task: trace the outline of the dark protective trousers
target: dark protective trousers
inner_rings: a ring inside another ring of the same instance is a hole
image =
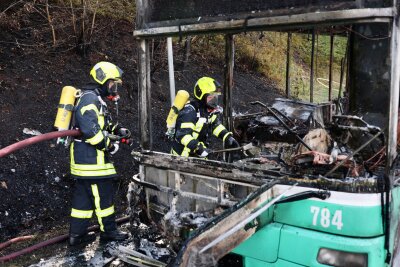
[[[77,179],[75,185],[72,201],[71,219],[70,226],[70,233],[81,235],[86,233],[91,218],[94,212],[96,214],[101,232],[107,232],[116,230],[115,214],[114,207],[114,188],[113,179]]]

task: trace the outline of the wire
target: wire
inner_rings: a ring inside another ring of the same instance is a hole
[[[391,35],[386,36],[382,37],[369,37],[362,34],[358,32],[353,30],[353,29],[343,26],[343,28],[344,28],[349,31],[354,33],[359,36],[365,39],[370,40],[376,41],[379,40],[387,39],[391,38]]]

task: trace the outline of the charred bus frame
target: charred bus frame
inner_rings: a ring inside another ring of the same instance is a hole
[[[153,145],[151,123],[151,92],[149,42],[151,38],[181,37],[187,35],[210,34],[221,33],[226,34],[226,56],[224,90],[224,119],[231,129],[233,124],[231,101],[233,82],[234,52],[234,35],[242,32],[251,31],[271,30],[288,31],[297,28],[312,28],[316,26],[374,24],[387,24],[390,35],[389,55],[390,59],[388,93],[389,106],[386,113],[387,125],[385,134],[386,140],[386,166],[384,184],[382,188],[382,207],[390,202],[382,211],[385,231],[385,262],[395,267],[400,258],[398,240],[399,231],[398,216],[400,208],[399,193],[400,188],[394,172],[394,165],[397,154],[397,132],[400,76],[399,69],[400,64],[399,7],[397,0],[389,1],[316,1],[316,4],[303,4],[298,1],[294,8],[278,3],[281,1],[250,1],[249,6],[260,8],[259,12],[251,12],[250,7],[245,10],[236,9],[231,7],[238,1],[220,1],[230,6],[233,11],[229,14],[224,13],[221,9],[213,12],[204,8],[200,11],[195,9],[201,7],[200,1],[195,0],[187,1],[168,1],[170,5],[180,6],[179,12],[186,8],[188,13],[182,12],[183,16],[177,16],[177,12],[170,12],[172,8],[163,12],[156,8],[160,1],[154,0],[136,0],[137,14],[136,29],[134,33],[139,43],[139,110],[140,142],[143,152],[139,153],[132,153],[140,165],[141,181],[146,182],[146,168],[153,166],[162,170],[169,170],[167,176],[172,176],[174,181],[178,181],[180,174],[190,173],[199,176],[216,177],[220,179],[216,181],[215,187],[221,187],[221,182],[246,183],[253,185],[270,182],[273,174],[250,170],[237,170],[230,164],[217,164],[213,170],[220,170],[218,174],[207,172],[208,167],[198,168],[206,164],[200,159],[185,159],[161,153],[151,152]],[[222,203],[223,197],[217,196],[208,200],[212,203]],[[181,194],[180,185],[175,183],[175,193]],[[290,95],[290,85],[287,81],[287,94]],[[282,179],[292,185],[293,181]],[[287,64],[287,74],[291,65]],[[208,1],[211,6],[213,1]],[[220,10],[222,14],[216,14]]]

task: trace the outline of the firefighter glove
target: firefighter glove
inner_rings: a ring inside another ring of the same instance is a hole
[[[225,148],[236,148],[240,146],[238,142],[236,140],[231,134],[225,141],[224,144]]]
[[[166,133],[165,134],[165,135],[168,139],[172,141],[174,139],[175,133],[175,128],[171,128],[173,127],[169,128],[168,128]]]
[[[195,151],[197,156],[201,158],[203,158],[207,157],[210,152],[210,150],[206,148],[201,144],[199,144],[199,145],[196,151]]]
[[[110,148],[108,150],[111,155],[114,155],[119,149],[119,141],[114,142],[112,143]]]

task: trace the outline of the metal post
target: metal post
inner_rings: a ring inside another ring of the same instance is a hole
[[[345,58],[342,58],[341,60],[340,77],[339,90],[338,94],[338,98],[341,98],[342,92],[343,83],[344,71]]]
[[[233,85],[233,81],[234,59],[234,54],[235,50],[234,45],[234,36],[231,34],[227,34],[225,37],[226,46],[225,49],[225,77],[223,97],[224,111],[224,123],[230,132],[233,130],[232,111],[232,97],[231,99]]]
[[[314,59],[315,41],[315,28],[313,28],[312,33],[312,43],[311,56],[310,73],[310,100],[311,104],[313,102],[314,88],[313,84],[314,72]]]
[[[332,28],[331,27],[330,40],[330,54],[329,71],[329,92],[328,101],[331,101],[332,99],[332,82],[333,70],[332,72],[333,58],[334,40],[334,36]]]
[[[391,79],[390,96],[389,117],[387,137],[387,174],[389,175],[390,170],[393,162],[397,155],[397,128],[398,120],[399,102],[399,98],[400,68],[399,70],[400,62],[400,55],[399,50],[400,46],[399,23],[399,16],[397,13],[393,23],[391,42]]]
[[[150,87],[151,83],[150,78],[150,71],[149,44],[147,39],[140,40],[139,53],[139,76],[138,80],[139,84],[138,88],[139,102],[139,117],[140,115],[139,124],[140,138],[140,142],[142,149],[151,150],[152,146],[151,125],[151,106]]]
[[[347,40],[345,54],[343,59],[342,57],[341,65],[340,84],[338,96],[338,98],[342,97],[343,85],[343,80],[345,76],[346,78],[346,85],[348,82],[348,78],[347,80],[348,74],[348,57],[350,46],[350,39],[347,33]],[[344,87],[347,88],[347,87],[348,86]],[[346,74],[345,72],[346,70]]]
[[[290,81],[290,56],[292,33],[290,32],[288,32],[287,41],[287,54],[286,71],[286,97],[288,97],[289,98],[291,94]]]
[[[386,257],[386,262],[391,261],[392,266],[397,266],[398,254],[400,250],[400,245],[396,241],[400,233],[400,227],[398,219],[398,215],[399,205],[396,200],[398,197],[396,191],[391,191],[394,183],[393,179],[395,178],[393,164],[397,154],[397,133],[398,121],[399,103],[400,63],[400,25],[400,21],[398,5],[398,1],[394,0],[394,5],[396,8],[396,13],[393,19],[393,25],[391,31],[391,78],[390,91],[389,118],[387,136],[387,151],[385,180],[386,202],[385,240],[384,248],[388,250],[388,254]],[[392,200],[389,199],[391,193]],[[389,255],[395,255],[392,257]]]
[[[172,38],[173,37],[168,37],[167,39],[167,43],[168,61],[169,79],[170,90],[171,106],[173,105],[173,102],[175,98],[175,89],[174,70],[173,53]]]

